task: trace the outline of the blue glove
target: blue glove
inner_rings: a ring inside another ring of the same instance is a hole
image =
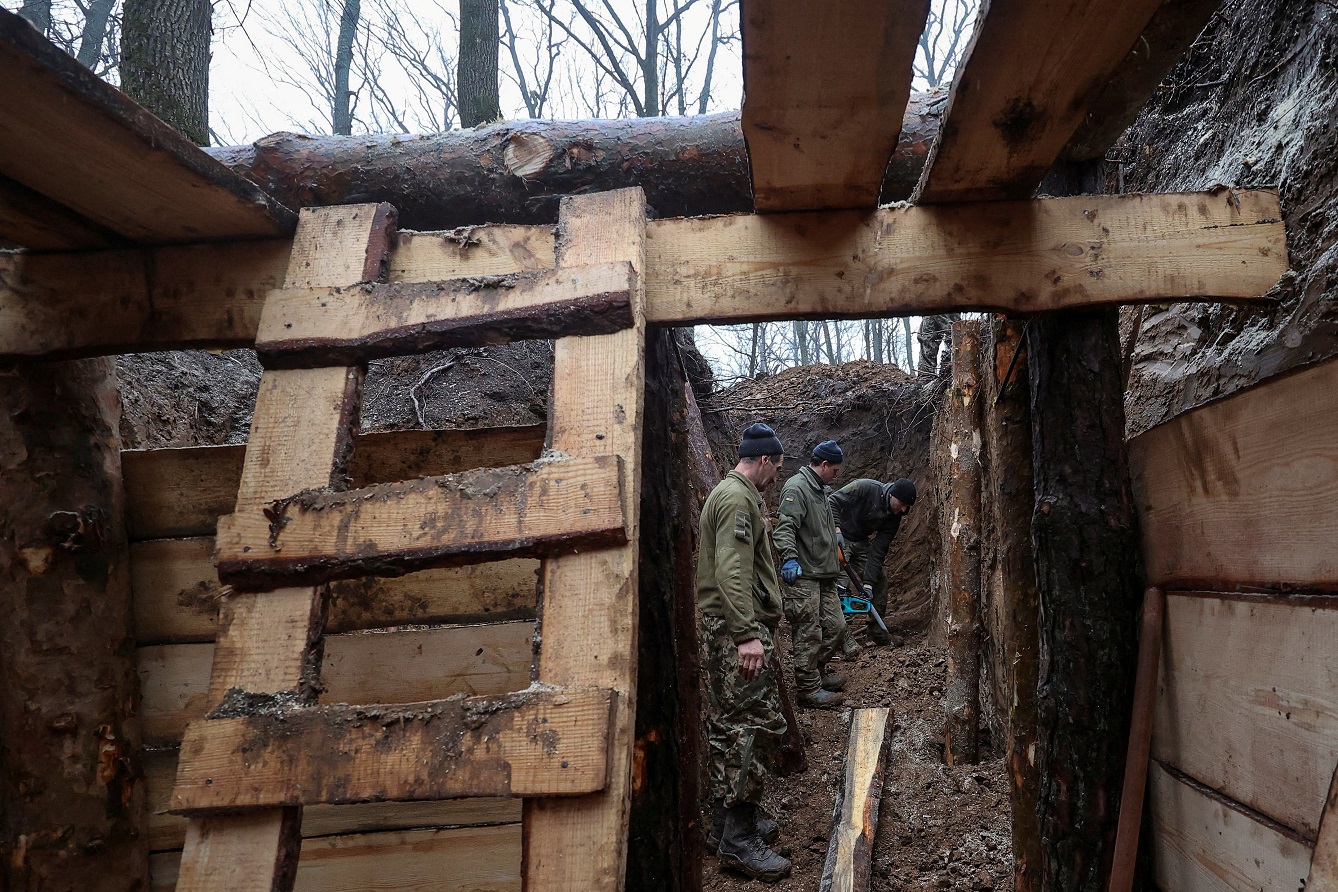
[[[793,584],[802,574],[802,570],[798,560],[792,558],[783,563],[780,569],[780,574],[784,582],[788,584]]]

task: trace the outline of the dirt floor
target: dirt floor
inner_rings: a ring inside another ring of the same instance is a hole
[[[918,635],[904,642],[898,635],[892,647],[865,647],[855,662],[832,664],[848,675],[846,708],[891,706],[894,723],[873,856],[873,889],[879,892],[917,892],[929,890],[1012,890],[1011,818],[1006,775],[1000,753],[989,747],[978,765],[949,767],[942,761],[943,691],[946,672],[946,655]],[[843,773],[849,708],[832,710],[799,709],[799,721],[807,738],[809,767],[804,774],[771,780],[765,806],[781,824],[781,839],[776,848],[794,863],[793,876],[775,885],[778,890],[818,890],[828,846],[835,792]],[[714,892],[765,886],[738,874],[720,870],[716,858],[708,855],[703,866],[703,889]],[[790,670],[788,627],[781,626],[786,671]]]

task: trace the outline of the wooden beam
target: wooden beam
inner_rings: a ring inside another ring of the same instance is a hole
[[[134,241],[147,244],[282,236],[293,231],[296,216],[252,183],[234,173],[49,42],[17,15],[0,9],[0,83],[6,84],[7,100],[0,108],[0,130],[7,135],[0,147],[0,173],[57,202],[97,225]],[[105,243],[92,239],[90,247]]]
[[[398,706],[362,706],[286,707],[281,700],[240,697],[221,706],[219,712],[236,718],[210,718],[190,724],[183,741],[172,803],[173,812],[192,814],[298,805],[427,800],[476,796],[560,796],[594,792],[606,786],[611,695],[608,691],[543,687],[495,697],[464,697]]]
[[[820,884],[820,892],[869,892],[872,879],[872,851],[877,830],[883,781],[890,741],[888,726],[892,713],[888,708],[854,709],[851,721],[843,781],[837,791],[827,855]]]
[[[128,451],[122,452],[131,539],[139,540],[172,537],[213,536],[218,517],[229,513],[235,505],[245,454],[245,446],[215,446]],[[348,468],[351,485],[358,487],[465,471],[480,467],[522,464],[538,459],[542,452],[547,425],[427,431],[395,431],[357,435]]]
[[[982,6],[970,46],[956,76],[940,135],[931,152],[913,201],[920,204],[1029,198],[1086,116],[1090,103],[1110,82],[1164,0],[1129,0],[1113,7],[1098,0],[1021,0],[1012,3],[996,2]]]
[[[1333,680],[1338,677],[1338,598],[1287,600],[1238,600],[1229,596],[1173,593],[1168,595],[1164,653],[1152,744],[1152,756],[1309,838],[1316,835],[1334,766],[1338,761],[1338,720],[1332,706]]]
[[[750,161],[755,209],[761,212],[837,208],[874,208],[877,204],[884,175],[895,149],[910,94],[912,64],[929,9],[928,0],[849,0],[836,4],[815,0],[745,0],[741,7],[744,93],[742,124]]]
[[[219,521],[216,561],[220,579],[234,586],[251,590],[284,584],[311,584],[387,572],[401,574],[414,569],[477,562],[503,556],[530,556],[627,542],[618,456],[553,460],[375,486],[344,492],[313,491],[233,514]]]
[[[576,269],[548,270],[490,277],[472,277],[418,284],[399,283],[328,289],[283,289],[268,294],[256,339],[256,348],[267,369],[349,364],[386,356],[420,353],[445,348],[616,332],[631,325],[630,295],[634,285],[630,265],[619,262]]]
[[[1303,887],[1308,892],[1338,892],[1338,769],[1335,769],[1319,827],[1307,881]]]
[[[1280,589],[1338,589],[1338,550],[1333,547],[1333,507],[1338,496],[1338,361],[1329,361],[1259,383],[1176,417],[1130,440],[1130,464],[1141,527],[1143,553],[1150,585],[1230,590],[1240,585]]]
[[[1302,887],[1312,853],[1308,844],[1257,818],[1235,804],[1208,789],[1172,774],[1155,762],[1150,767],[1149,776],[1153,842],[1157,888],[1179,892],[1293,892]]]
[[[8,242],[34,250],[77,250],[92,247],[104,247],[123,244],[125,239],[79,216],[63,206],[7,177],[0,175],[0,242]]]

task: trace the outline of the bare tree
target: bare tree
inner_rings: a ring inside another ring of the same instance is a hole
[[[446,8],[443,0],[433,0],[430,8],[424,9],[427,4],[410,0],[378,0],[378,25],[372,29],[382,46],[399,64],[414,92],[413,102],[406,102],[403,117],[413,122],[416,127],[432,130],[449,130],[459,119],[459,99],[456,58],[451,52],[451,34],[459,32],[459,25],[453,12]]]
[[[552,20],[557,0],[534,0],[542,14],[532,18],[536,25],[530,42],[534,45],[533,59],[523,63],[521,56],[521,37],[514,24],[507,0],[499,0],[499,8],[504,26],[502,40],[508,51],[512,64],[512,69],[508,76],[513,79],[520,93],[529,117],[536,118],[544,116],[548,105],[550,92],[565,39],[558,38]]]
[[[105,46],[111,16],[117,0],[90,0],[84,10],[85,14],[83,26],[81,30],[79,46],[76,56],[77,60],[86,67],[97,72],[99,61],[104,58]]]
[[[209,0],[126,0],[122,20],[122,60],[120,70],[121,87],[132,98],[197,143],[208,144],[208,100],[210,45],[212,33],[212,10]]]
[[[460,0],[460,28],[457,81],[458,85],[461,126],[467,128],[497,120],[501,117],[498,74],[499,33],[499,0]]]
[[[52,0],[25,0],[18,10],[18,15],[27,21],[44,36],[48,36],[52,26]]]
[[[951,79],[964,52],[979,8],[979,0],[933,0],[913,65],[913,76],[917,81],[917,85],[927,89],[936,87]]]
[[[361,0],[344,0],[335,51],[333,74],[334,81],[331,94],[333,134],[350,135],[352,131],[350,77],[354,53],[354,44],[358,33],[361,15]]]

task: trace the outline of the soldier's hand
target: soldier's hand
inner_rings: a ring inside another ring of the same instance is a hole
[[[740,667],[740,673],[745,679],[750,681],[758,677],[764,665],[764,649],[761,641],[757,638],[738,644]]]
[[[784,582],[788,584],[794,584],[802,574],[801,566],[797,560],[792,558],[786,561],[780,568],[780,574]]]
[[[862,585],[862,596],[865,600],[869,600],[871,601],[873,593],[873,586],[869,582]]]

